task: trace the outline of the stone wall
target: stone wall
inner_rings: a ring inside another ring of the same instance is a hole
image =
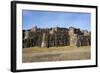
[[[69,29],[65,28],[57,28],[59,27],[54,28],[42,29],[36,27],[34,28],[33,28],[29,30],[24,30],[23,33],[23,48],[30,47],[38,46],[39,47],[49,47],[47,48],[52,47],[67,46],[86,46],[91,45],[91,35],[87,33],[91,33],[89,32],[85,32],[84,30],[84,32],[79,29],[78,29],[71,27]]]

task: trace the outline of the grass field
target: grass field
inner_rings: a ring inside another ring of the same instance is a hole
[[[57,61],[72,60],[81,60],[90,59],[91,57],[91,47],[89,46],[78,47],[72,46],[64,46],[62,47],[51,47],[47,48],[35,47],[27,48],[23,48],[22,53],[22,62],[26,63],[31,62],[38,62],[53,61]]]

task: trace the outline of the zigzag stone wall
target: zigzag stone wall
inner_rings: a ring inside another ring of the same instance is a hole
[[[38,46],[39,47],[49,47],[47,48],[51,47],[66,46],[86,46],[91,45],[91,33],[87,31],[82,31],[79,29],[78,29],[71,27],[69,29],[65,28],[61,28],[57,27],[55,28],[41,29],[36,27],[29,30],[24,30],[23,33],[23,48]]]

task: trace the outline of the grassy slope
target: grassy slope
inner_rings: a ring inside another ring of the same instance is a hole
[[[44,47],[46,48],[36,47],[24,48],[23,51],[23,53],[31,53],[36,52],[34,53],[39,52],[47,52],[58,51],[62,51],[73,50],[77,49],[75,50],[80,49],[89,49],[91,47],[89,46],[78,47],[74,46],[65,46],[63,47],[50,47],[48,48]]]
[[[36,47],[26,48],[23,49],[22,58],[23,58],[22,61],[25,62],[37,62],[52,61],[56,61],[71,60],[79,60],[90,59],[90,57],[91,51],[90,53],[91,49],[90,48],[92,47],[88,46],[79,47],[69,46],[65,46],[63,47],[57,47],[43,48]]]

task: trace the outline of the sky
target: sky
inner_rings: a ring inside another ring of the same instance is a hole
[[[23,29],[28,30],[26,29],[30,29],[36,26],[39,28],[50,28],[54,27],[67,28],[72,27],[79,28],[83,30],[87,30],[90,31],[91,29],[91,14],[89,13],[85,13],[71,12],[60,12],[48,11],[44,11],[30,10],[23,10],[22,13],[22,21]]]

